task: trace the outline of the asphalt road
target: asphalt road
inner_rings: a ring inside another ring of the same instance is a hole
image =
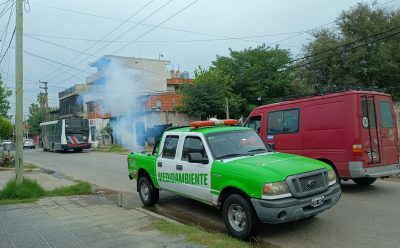
[[[277,225],[264,225],[260,227],[260,246],[266,245],[270,243],[283,247],[391,247],[396,248],[400,247],[400,183],[390,182],[380,180],[370,187],[360,187],[350,182],[345,182],[342,186],[343,193],[340,202],[329,210],[311,219]],[[24,156],[25,160],[39,165],[44,168],[58,171],[64,174],[115,190],[135,193],[135,183],[127,178],[126,156],[113,154],[93,152],[75,153],[44,153],[40,149],[34,150],[25,150]],[[150,210],[183,222],[199,224],[208,229],[225,231],[220,213],[214,208],[192,200],[168,194],[163,194],[158,205]]]

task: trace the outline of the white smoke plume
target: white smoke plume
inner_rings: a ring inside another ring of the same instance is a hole
[[[100,100],[102,103],[102,114],[110,112],[113,119],[110,123],[113,133],[114,140],[133,151],[138,151],[143,149],[143,141],[138,141],[138,137],[144,137],[143,130],[137,133],[136,125],[141,122],[144,123],[144,115],[145,107],[140,98],[146,90],[146,80],[147,76],[145,72],[126,67],[117,59],[111,58],[102,70],[103,74],[101,74],[102,78],[97,81],[92,87],[91,91],[85,97],[86,100],[93,98],[93,100]]]

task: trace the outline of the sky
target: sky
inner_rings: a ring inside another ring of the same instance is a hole
[[[29,105],[35,101],[40,90],[38,81],[47,81],[49,86],[49,106],[58,106],[58,92],[79,83],[85,83],[85,78],[96,71],[88,65],[103,55],[131,56],[154,59],[160,58],[171,61],[169,69],[188,71],[193,75],[193,71],[200,66],[204,68],[209,67],[217,55],[224,56],[229,55],[229,49],[239,50],[263,44],[289,49],[294,57],[301,56],[303,46],[312,39],[309,31],[319,27],[331,28],[335,26],[334,22],[340,13],[353,7],[360,1],[346,0],[302,0],[298,1],[288,0],[248,0],[126,0],[25,0],[24,9],[24,115],[27,117]],[[0,73],[6,86],[15,91],[15,60],[14,39],[10,42],[15,25],[15,8],[11,8],[0,13],[0,35],[1,58],[5,54],[0,66]],[[376,4],[389,9],[399,8],[400,0],[379,0]],[[10,114],[15,115],[15,94],[10,97],[11,108]],[[11,5],[8,0],[0,0],[0,11]]]

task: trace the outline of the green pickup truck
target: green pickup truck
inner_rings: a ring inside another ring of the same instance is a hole
[[[328,209],[338,202],[341,195],[341,188],[337,182],[336,173],[329,165],[320,161],[300,156],[276,152],[265,145],[256,132],[249,128],[243,127],[221,125],[195,128],[191,127],[184,127],[169,129],[164,132],[160,141],[155,147],[152,154],[132,153],[128,155],[128,162],[129,178],[137,180],[137,188],[142,203],[146,206],[151,206],[157,203],[159,198],[159,190],[165,190],[197,200],[222,209],[223,220],[230,234],[241,239],[246,239],[255,232],[261,223],[282,223],[312,217]]]

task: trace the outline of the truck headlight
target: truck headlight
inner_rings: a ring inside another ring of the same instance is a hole
[[[328,173],[328,179],[329,185],[332,185],[336,183],[337,181],[337,179],[335,171],[332,169],[333,170],[329,170]]]
[[[281,181],[281,182],[268,183],[264,184],[263,189],[263,198],[268,199],[276,199],[291,196],[290,191],[286,182],[285,181]]]

